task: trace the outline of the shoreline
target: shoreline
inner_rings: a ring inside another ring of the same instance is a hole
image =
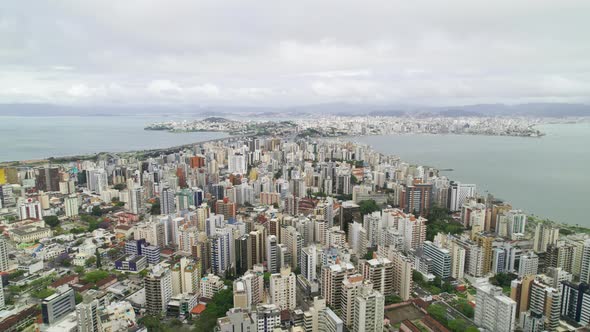
[[[165,153],[173,153],[199,144],[203,144],[255,137],[271,137],[273,136],[247,135],[231,135],[229,132],[217,131],[214,133],[224,133],[229,136],[187,143],[164,148],[141,150],[132,150],[120,152],[103,152],[56,157],[52,157],[41,159],[10,161],[0,162],[0,167],[36,166],[55,163],[56,164],[74,162],[80,160],[96,160],[102,156],[115,155],[119,155],[123,156],[130,155],[135,155],[141,157],[148,157]],[[384,136],[405,136],[409,135],[432,136],[487,136],[510,137],[520,137],[527,138],[525,136],[491,135],[469,134],[440,134],[418,133],[398,133],[396,134],[362,135],[352,136],[348,135],[328,137],[308,137],[312,139],[337,140],[350,142],[354,144],[361,144],[370,146],[375,151],[384,156],[392,156],[402,160],[400,156],[393,154],[388,154],[377,151],[372,145],[358,142],[354,139],[359,137]],[[538,221],[548,221],[552,224],[567,229],[581,229],[590,231],[590,229],[582,225],[566,223],[553,220],[534,213],[527,213],[529,218]],[[418,162],[412,164],[435,168],[440,172],[453,172],[454,168],[448,168],[440,169],[435,166],[423,165]],[[526,213],[524,209],[514,206],[514,208],[522,210]],[[510,202],[508,200],[497,197],[498,198]],[[288,137],[280,137],[283,139]],[[542,136],[536,138],[544,137]]]
[[[188,148],[197,144],[201,144],[232,139],[238,137],[249,137],[247,136],[233,136],[228,134],[227,137],[211,139],[163,148],[140,150],[131,150],[119,152],[112,152],[104,151],[95,153],[61,156],[51,157],[40,159],[22,160],[4,161],[0,161],[0,167],[21,166],[28,166],[54,162],[71,162],[79,160],[89,160],[97,158],[101,155],[115,155],[138,154],[142,154],[147,155],[159,152],[174,151],[178,151],[182,149]]]

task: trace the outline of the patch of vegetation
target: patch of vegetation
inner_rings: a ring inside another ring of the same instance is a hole
[[[375,251],[373,250],[367,250],[367,252],[364,257],[365,260],[369,260],[373,259],[373,255]]]
[[[361,214],[362,215],[370,214],[374,212],[379,211],[381,210],[380,206],[377,204],[375,200],[362,200],[364,201],[360,201],[358,205],[359,205]]]
[[[400,296],[396,295],[387,295],[389,296],[385,296],[385,305],[395,304],[403,302],[403,300]]]
[[[83,278],[84,281],[88,283],[92,283],[94,284],[103,279],[107,278],[110,274],[106,271],[102,270],[95,270],[97,271],[88,272]]]
[[[282,177],[283,173],[282,170],[279,169],[274,175],[274,179],[278,179]]]
[[[464,315],[469,318],[473,318],[474,316],[474,310],[467,300],[463,299],[459,299],[452,302],[452,306]]]
[[[333,196],[339,200],[344,201],[348,201],[352,200],[352,194],[341,194]]]
[[[449,210],[448,209],[435,206],[430,211],[427,217],[428,221],[427,224],[426,239],[432,241],[438,233],[453,234],[457,234],[462,233],[464,229],[463,225],[457,222],[453,219]]]
[[[90,213],[94,216],[100,217],[102,214],[102,208],[101,210],[100,206],[96,205],[92,207],[92,212]]]
[[[442,292],[441,288],[443,285],[442,281],[439,277],[435,277],[433,281],[429,282],[425,280],[423,276],[419,271],[413,270],[412,275],[414,283],[415,283],[425,290],[434,295],[438,295]]]
[[[50,227],[50,228],[54,228],[58,226],[59,226],[60,222],[57,216],[47,216],[43,217],[44,222],[45,220],[46,225]]]
[[[158,198],[151,206],[150,210],[150,214],[153,215],[157,215],[161,214],[161,211],[160,202]]]
[[[146,315],[138,320],[138,323],[146,327],[148,331],[153,332],[186,332],[190,331],[190,326],[183,325],[181,321],[177,319],[173,319],[169,321],[164,321],[161,317],[150,315]]]
[[[507,273],[499,273],[494,276],[490,278],[490,283],[496,286],[503,287],[510,287],[511,285],[512,280],[516,279],[518,275]]]
[[[36,291],[31,292],[31,295],[36,298],[39,299],[43,299],[54,294],[55,292],[54,290],[46,288],[42,289],[40,289]]]
[[[223,317],[229,309],[233,307],[233,291],[229,288],[220,291],[214,295],[212,301],[207,304],[206,308],[203,312],[195,322],[194,326],[196,331],[213,331],[215,327],[217,322],[217,318]]]
[[[115,185],[114,184],[114,189],[119,190],[119,191],[123,190],[127,188],[127,185],[124,183],[120,183]]]
[[[448,320],[445,306],[438,304],[431,304],[427,309],[428,314],[436,320],[447,327],[454,332],[471,332],[480,331],[474,326],[470,326],[466,321],[462,319],[458,319]]]

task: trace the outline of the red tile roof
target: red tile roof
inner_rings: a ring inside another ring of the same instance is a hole
[[[200,314],[206,309],[206,305],[201,303],[197,305],[191,310],[191,314]]]

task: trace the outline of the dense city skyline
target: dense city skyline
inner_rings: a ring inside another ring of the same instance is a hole
[[[272,1],[208,0],[65,0],[54,2],[23,0],[3,3],[0,13],[0,332],[586,332],[590,329],[590,221],[584,208],[588,200],[590,119],[590,1],[537,0],[480,2],[465,0]]]

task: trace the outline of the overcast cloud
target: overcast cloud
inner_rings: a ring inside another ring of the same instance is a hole
[[[283,106],[332,102],[388,103],[443,105],[497,102],[516,103],[536,101],[590,102],[590,1],[545,0],[445,1],[373,0],[302,0],[292,1],[270,0],[245,1],[133,0],[61,1],[7,0],[0,3],[0,102],[45,102],[63,104],[140,104],[267,105]]]

